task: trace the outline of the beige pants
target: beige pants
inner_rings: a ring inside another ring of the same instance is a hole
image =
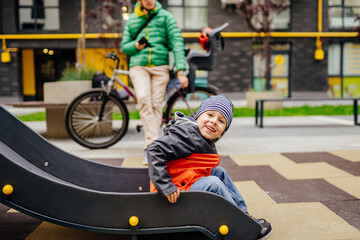
[[[159,137],[160,126],[162,122],[163,112],[162,107],[166,92],[166,88],[169,81],[169,65],[163,65],[161,66],[156,66],[150,67],[140,66],[130,67],[130,77],[134,87],[137,100],[139,108],[140,118],[141,118],[145,134],[145,145],[144,149]]]

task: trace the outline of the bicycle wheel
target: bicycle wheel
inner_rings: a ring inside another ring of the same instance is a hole
[[[71,102],[66,111],[65,120],[67,132],[71,138],[82,146],[92,149],[99,149],[106,148],[116,143],[123,137],[127,130],[129,122],[129,114],[125,104],[123,102],[118,96],[113,93],[107,95],[105,91],[101,90],[91,90],[80,95]]]
[[[186,100],[189,105],[188,106],[184,100],[183,102],[182,96],[180,96],[178,92],[176,92],[171,96],[167,102],[166,109],[164,115],[164,122],[167,123],[172,119],[174,118],[174,115],[176,111],[180,111],[184,113],[185,115],[194,117],[194,115],[202,102],[209,97],[213,95],[217,95],[218,94],[217,89],[211,86],[206,87],[202,87],[198,86],[199,87],[195,87],[195,92],[186,94],[185,98],[187,99]]]

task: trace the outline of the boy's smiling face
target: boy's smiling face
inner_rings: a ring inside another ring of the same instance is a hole
[[[196,120],[197,124],[198,124],[201,135],[205,138],[209,140],[213,140],[221,137],[226,127],[226,120],[224,116],[219,112],[214,110],[210,111],[207,111],[201,114]]]

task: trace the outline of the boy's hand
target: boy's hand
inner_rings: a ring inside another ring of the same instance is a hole
[[[168,195],[167,196],[168,201],[171,203],[175,203],[179,197],[180,195],[180,191],[178,190]]]

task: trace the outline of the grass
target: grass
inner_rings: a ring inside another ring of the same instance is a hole
[[[45,121],[46,119],[46,117],[45,112],[35,112],[37,113],[33,113],[24,115],[16,116],[22,121]]]
[[[322,115],[353,115],[353,105],[347,105],[331,106],[327,105],[321,106],[305,106],[298,107],[285,108],[278,110],[264,110],[264,116],[301,116]],[[38,112],[30,114],[18,116],[19,119],[23,121],[45,121],[46,119],[45,112]],[[255,109],[245,108],[234,108],[234,117],[254,117],[255,113]],[[135,112],[130,112],[130,119],[140,119],[139,112],[137,111]],[[182,111],[187,115],[189,115],[189,111]]]

